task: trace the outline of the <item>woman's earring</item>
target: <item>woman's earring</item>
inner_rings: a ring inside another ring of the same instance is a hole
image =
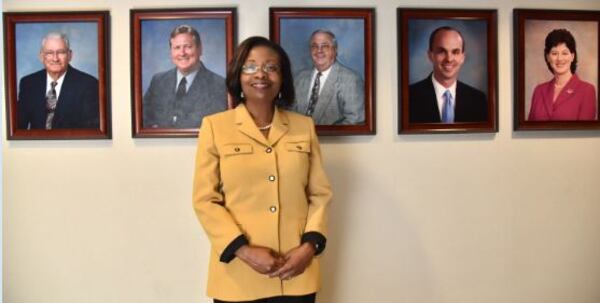
[[[243,90],[240,94],[240,96],[243,100],[244,96]]]
[[[281,92],[279,92],[278,97],[278,99],[282,99],[282,95]]]

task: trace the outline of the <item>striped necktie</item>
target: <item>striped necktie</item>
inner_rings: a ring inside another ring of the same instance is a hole
[[[312,116],[313,113],[315,109],[317,101],[318,101],[320,86],[320,78],[322,74],[321,72],[318,72],[315,78],[315,79],[311,92],[309,105],[306,114],[308,116]]]

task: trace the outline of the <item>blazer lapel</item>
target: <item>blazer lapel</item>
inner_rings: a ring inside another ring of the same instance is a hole
[[[187,93],[187,95],[196,96],[200,94],[200,93],[203,89],[207,89],[207,76],[205,75],[206,71],[205,67],[201,62],[196,75]],[[174,75],[174,80],[172,81],[173,85],[172,89],[175,93],[176,91],[176,84],[177,80],[176,75],[176,71]],[[197,100],[200,101],[202,100]]]
[[[321,92],[318,99],[313,115],[314,121],[319,121],[325,113],[325,110],[334,99],[335,87],[338,80],[339,69],[337,63],[338,62],[334,63]]]
[[[576,75],[572,75],[572,76],[562,90],[553,105],[553,109],[557,108],[562,105],[570,99],[574,94],[580,81]]]
[[[168,96],[168,100],[167,104],[169,104],[175,100],[177,81],[177,71],[175,67],[174,69],[173,69],[167,73],[164,83],[164,87],[162,88],[165,92],[169,92],[165,95]],[[195,80],[194,78],[194,82],[196,82]],[[190,91],[191,89],[192,87],[190,87]],[[193,82],[192,85],[193,86]]]
[[[553,112],[553,104],[554,84],[554,80],[553,80],[548,83],[548,84],[546,88],[542,90],[543,98],[542,98],[545,110],[548,117],[551,117]]]
[[[238,130],[247,136],[261,144],[266,146],[270,146],[267,140],[263,135],[258,129],[255,124],[247,109],[243,103],[240,103],[235,109],[235,122],[238,127]]]
[[[275,109],[272,123],[272,127],[269,133],[268,140],[272,146],[276,144],[288,131],[288,118],[286,113],[282,111],[281,112],[276,106]]]
[[[75,91],[78,90],[76,79],[73,78],[74,76],[72,69],[69,65],[64,78],[59,97],[57,102],[55,111],[55,115],[52,122],[53,126],[58,124],[65,119],[65,113],[67,109],[75,106],[74,102],[80,102],[80,100],[77,100],[75,96]]]
[[[305,114],[307,110],[309,102],[310,102],[308,94],[309,87],[311,87],[311,82],[312,70],[307,72],[299,75],[298,87],[296,89],[297,100],[296,101],[296,111],[300,113]]]

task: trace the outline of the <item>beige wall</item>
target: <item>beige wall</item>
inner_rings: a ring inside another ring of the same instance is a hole
[[[321,303],[403,302],[418,303],[518,303],[600,303],[600,137],[598,132],[512,132],[513,67],[512,42],[512,8],[600,9],[599,1],[423,1],[347,0],[342,6],[375,6],[377,27],[377,136],[322,138],[324,158],[336,195],[331,210],[331,234],[324,260],[324,289],[319,296]],[[131,0],[49,1],[4,0],[3,11],[58,10],[111,10],[113,141],[7,141],[3,130],[3,195],[4,303],[210,302],[204,295],[209,244],[191,209],[191,185],[195,139],[132,139],[130,127],[129,9],[159,7],[238,6],[239,41],[253,34],[268,35],[268,6],[341,6],[337,1],[176,1],[135,1]],[[397,136],[396,6],[411,7],[498,8],[499,102],[500,131],[496,134],[426,135]]]

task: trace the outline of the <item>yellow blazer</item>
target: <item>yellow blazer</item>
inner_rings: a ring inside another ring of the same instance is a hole
[[[304,295],[318,291],[321,283],[318,258],[314,258],[304,273],[286,281],[259,274],[237,257],[227,264],[219,261],[220,256],[228,245],[241,234],[245,235],[251,244],[270,248],[283,254],[301,244],[301,237],[304,233],[314,231],[326,236],[326,222],[327,208],[332,196],[330,185],[322,166],[320,149],[312,118],[276,108],[268,139],[259,131],[244,104],[240,104],[237,108],[205,117],[200,127],[196,161],[193,196],[193,205],[196,213],[209,238],[212,247],[210,256],[207,291],[208,296],[227,301],[244,301],[283,295]]]

